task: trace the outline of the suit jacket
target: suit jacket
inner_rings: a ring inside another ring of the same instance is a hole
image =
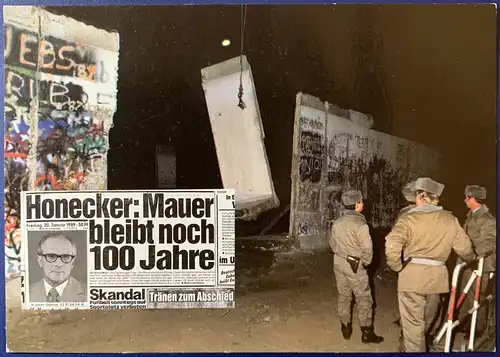
[[[67,285],[63,293],[59,298],[59,302],[83,302],[87,301],[87,286],[76,279],[72,277],[70,277]],[[43,278],[35,283],[31,285],[29,290],[30,294],[29,301],[34,303],[39,302],[47,302],[47,295],[45,291],[44,282]]]

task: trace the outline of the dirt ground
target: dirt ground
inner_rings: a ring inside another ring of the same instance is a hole
[[[384,337],[385,341],[378,345],[363,345],[360,340],[361,335],[357,319],[353,318],[354,332],[350,341],[343,341],[336,311],[336,294],[331,257],[306,256],[281,262],[268,276],[251,279],[243,274],[237,275],[237,287],[236,308],[229,310],[194,310],[98,311],[68,311],[62,312],[22,311],[19,302],[19,280],[9,282],[7,286],[7,345],[11,352],[264,352],[396,352],[399,327],[395,324],[397,305],[395,280],[391,277],[375,277],[376,309],[375,326],[376,332]]]

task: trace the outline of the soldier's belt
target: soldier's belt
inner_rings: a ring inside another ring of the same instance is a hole
[[[443,266],[444,266],[446,262],[444,261],[431,259],[423,258],[412,258],[411,262],[409,263],[432,266],[438,266],[436,267]]]
[[[349,257],[353,257],[357,259],[361,259],[360,258],[349,255],[345,255],[340,253],[334,253],[336,257],[337,256],[346,260],[350,259],[349,258]]]

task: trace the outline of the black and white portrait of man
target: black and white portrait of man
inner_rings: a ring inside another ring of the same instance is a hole
[[[87,302],[87,280],[86,245],[87,231],[58,231],[54,232],[30,231],[28,235],[29,283],[29,301],[33,303],[44,302]]]

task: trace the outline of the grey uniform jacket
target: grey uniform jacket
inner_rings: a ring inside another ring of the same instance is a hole
[[[332,251],[338,255],[344,258],[349,255],[360,258],[362,264],[367,265],[371,264],[373,255],[373,245],[366,219],[362,214],[355,211],[346,210],[333,224],[332,227],[329,241]]]
[[[479,257],[487,254],[491,254],[484,260],[483,271],[486,272],[496,271],[496,219],[489,211],[488,207],[486,205],[482,205],[478,210],[474,212],[470,211],[467,216],[466,221],[464,225],[464,229],[470,238],[476,253]]]

